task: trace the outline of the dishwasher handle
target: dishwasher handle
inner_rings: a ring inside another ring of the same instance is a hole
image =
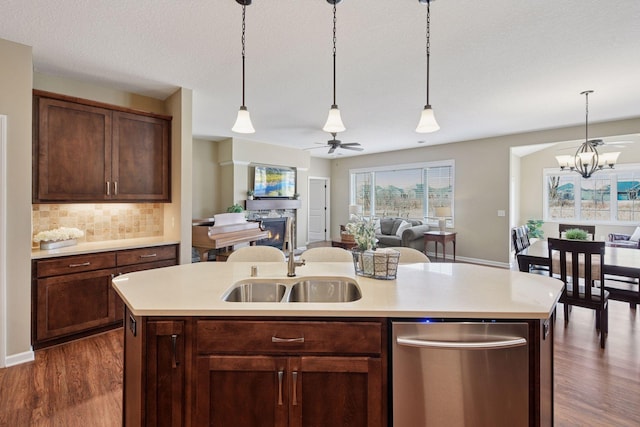
[[[511,348],[523,346],[527,345],[527,340],[522,337],[515,337],[491,341],[444,341],[426,340],[410,338],[397,337],[397,345],[426,348],[453,349],[483,350]]]

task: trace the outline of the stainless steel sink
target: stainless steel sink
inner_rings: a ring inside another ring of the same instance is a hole
[[[344,302],[350,302],[359,300],[362,296],[360,289],[356,282],[346,279],[320,278],[311,278],[294,283],[288,296],[287,302],[317,302],[321,303]]]
[[[225,301],[232,302],[280,302],[284,296],[286,291],[286,287],[283,283],[252,281],[249,280],[237,283],[221,298]]]

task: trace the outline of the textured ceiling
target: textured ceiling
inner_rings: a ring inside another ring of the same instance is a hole
[[[425,101],[425,7],[416,0],[343,0],[337,12],[337,98],[347,130],[337,137],[344,142],[361,142],[364,154],[415,147],[419,141],[429,145],[573,125],[584,123],[584,97],[579,93],[586,89],[596,90],[590,99],[590,123],[640,116],[640,0],[519,0],[438,0],[431,4],[431,102],[442,130],[431,134],[416,134],[415,128]],[[241,102],[241,6],[233,0],[56,0],[4,0],[0,10],[0,38],[32,46],[35,71],[67,77],[163,99],[179,87],[193,89],[193,135],[202,138],[216,139],[234,136],[230,130]],[[313,156],[326,156],[327,149],[315,144],[331,138],[321,130],[332,101],[332,7],[324,0],[256,0],[247,8],[246,63],[246,103],[257,133],[242,138],[300,148],[319,147],[311,151]],[[338,149],[340,155],[356,155],[361,153]]]

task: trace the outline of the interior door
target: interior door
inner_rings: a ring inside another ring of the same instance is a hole
[[[311,178],[309,181],[309,205],[308,228],[308,242],[328,240],[327,231],[327,192],[328,180],[323,178]]]

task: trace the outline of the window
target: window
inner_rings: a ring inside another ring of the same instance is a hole
[[[615,169],[595,172],[590,178],[586,179],[574,172],[562,172],[555,169],[545,169],[544,173],[545,185],[545,220],[550,221],[556,220],[561,221],[579,221],[617,223],[638,222],[640,218],[640,200],[638,196],[640,189],[640,165],[618,165]]]
[[[449,161],[402,165],[366,169],[350,170],[351,190],[350,203],[363,206],[363,215],[379,217],[401,217],[417,219],[435,219],[435,208],[442,206],[451,207],[453,217],[454,183],[454,160]],[[449,225],[453,226],[453,218],[449,218]]]

